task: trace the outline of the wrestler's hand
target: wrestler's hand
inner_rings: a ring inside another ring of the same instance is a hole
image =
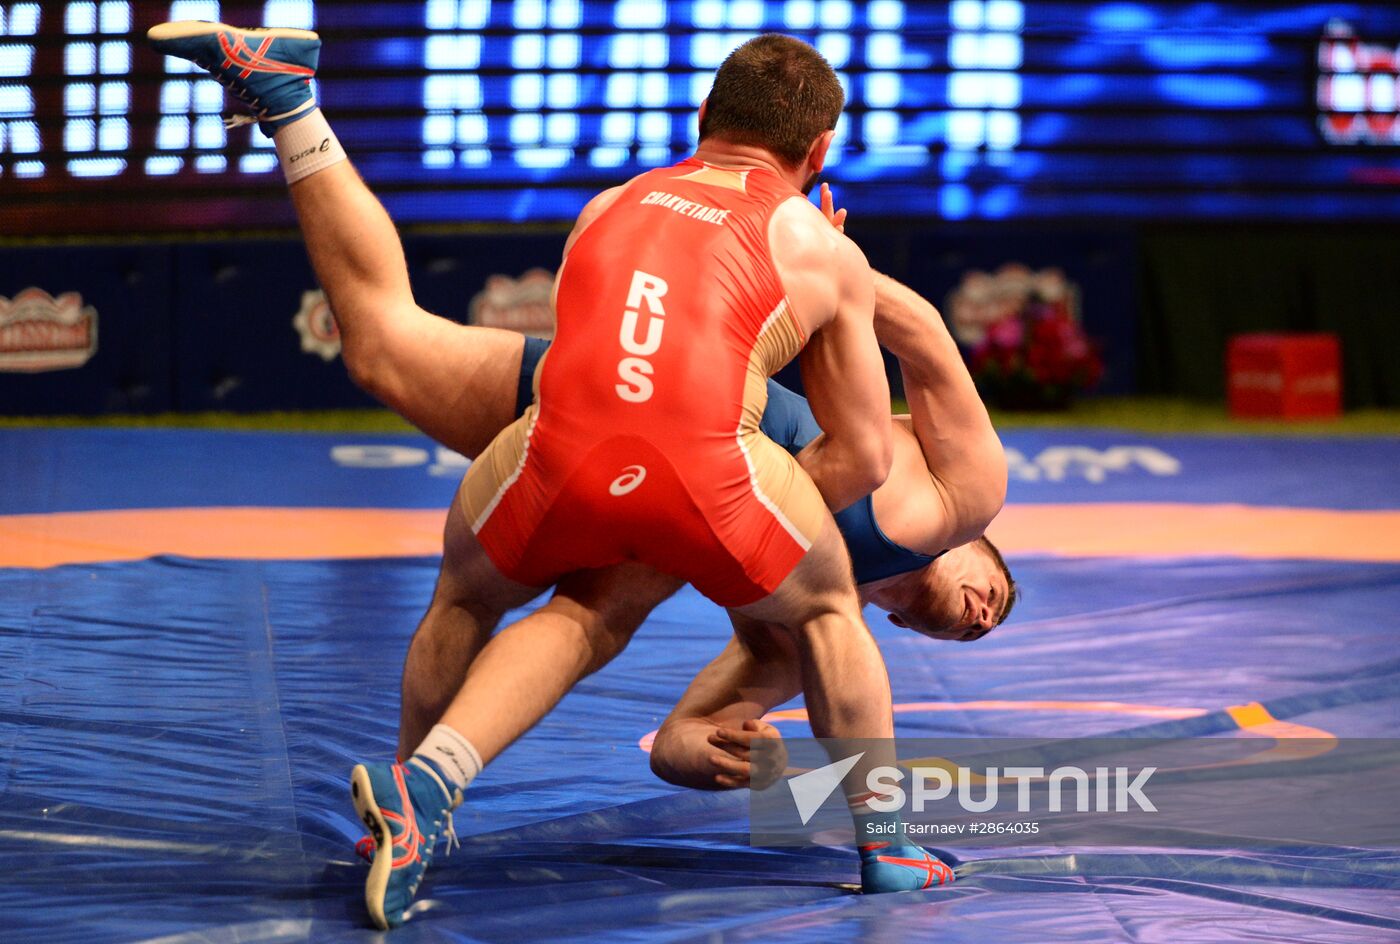
[[[742,728],[718,727],[706,738],[713,749],[710,754],[710,762],[716,769],[715,781],[718,786],[729,788],[748,787],[759,790],[767,788],[777,781],[787,767],[788,756],[779,731],[773,725],[757,720],[744,721]],[[759,740],[770,740],[775,743],[754,754],[752,748]]]
[[[820,189],[820,210],[827,219],[839,232],[844,233],[844,226],[847,216],[847,210],[843,208],[837,211],[834,207],[834,199],[829,184],[823,182]]]

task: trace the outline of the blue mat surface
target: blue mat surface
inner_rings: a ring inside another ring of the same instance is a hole
[[[298,435],[277,433],[104,429],[0,429],[0,476],[9,486],[0,492],[0,514],[133,508],[238,505],[445,508],[465,468],[465,460],[419,436],[366,434]],[[1018,431],[1003,436],[1011,457],[1010,502],[1238,502],[1284,507],[1359,509],[1400,508],[1400,438],[1156,437],[1121,431]]]
[[[435,578],[435,559],[247,561],[163,557],[133,562],[0,569],[0,855],[9,865],[0,892],[5,942],[248,942],[377,940],[359,904],[363,872],[351,846],[362,832],[345,794],[349,765],[394,750],[399,663]],[[646,941],[1400,941],[1400,855],[1334,846],[1280,854],[1065,849],[941,850],[964,867],[952,888],[869,898],[850,893],[856,858],[846,850],[773,851],[746,846],[746,795],[680,792],[654,779],[638,741],[657,726],[693,673],[725,644],[725,617],[689,589],[662,605],[620,659],[590,679],[477,781],[456,818],[464,846],[431,870],[423,909],[392,941]],[[901,709],[901,735],[1101,735],[1175,723],[1225,730],[1224,707],[1259,701],[1276,717],[1348,737],[1392,737],[1400,723],[1400,564],[1208,558],[1166,561],[1042,556],[1012,560],[1025,594],[1011,623],[972,646],[929,642],[868,614],[890,666],[896,703],[940,702],[945,710]],[[461,470],[419,437],[335,437],[160,431],[0,431],[1,514],[213,505],[443,507]],[[1172,439],[1060,431],[1006,437],[1026,462],[1012,501],[1219,501],[1329,508],[1396,508],[1396,440]],[[1070,444],[1100,450],[1123,445],[1156,450],[1179,463],[1170,475],[1135,461],[1102,475],[1043,454]],[[335,445],[396,446],[398,467],[364,468],[367,452],[330,454]],[[1132,706],[1200,709],[1189,722],[1155,721]],[[1117,702],[1121,707],[1063,712],[1033,702]]]

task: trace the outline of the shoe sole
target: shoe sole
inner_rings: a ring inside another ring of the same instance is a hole
[[[392,840],[389,825],[382,815],[375,799],[368,771],[363,765],[356,765],[351,771],[351,795],[357,814],[378,843],[378,850],[372,859],[365,887],[365,903],[372,921],[381,930],[387,930],[391,927],[384,914],[384,900],[389,879],[392,872]],[[383,854],[386,849],[389,854]]]
[[[228,32],[245,36],[267,37],[304,40],[319,40],[318,34],[313,31],[291,28],[239,28],[216,22],[186,20],[160,24],[148,30],[147,37],[150,41],[157,42]]]

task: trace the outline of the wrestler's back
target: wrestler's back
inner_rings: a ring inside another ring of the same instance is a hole
[[[767,229],[774,209],[797,192],[770,173],[723,171],[691,161],[637,177],[577,239],[561,272],[556,299],[557,336],[539,377],[539,423],[549,442],[580,449],[607,436],[637,435],[679,459],[710,451],[734,452],[741,425],[756,429],[766,394],[761,381],[793,357],[803,341],[769,251]]]
[[[829,518],[816,487],[788,454],[762,434],[759,427],[767,396],[767,376],[795,355],[805,341],[770,252],[767,230],[776,210],[799,193],[772,171],[723,171],[692,160],[637,177],[575,238],[557,281],[555,341],[538,370],[536,402],[493,442],[468,472],[459,495],[468,520],[498,570],[519,583],[544,587],[565,574],[633,559],[684,579],[723,606],[745,605],[773,592],[808,550]]]

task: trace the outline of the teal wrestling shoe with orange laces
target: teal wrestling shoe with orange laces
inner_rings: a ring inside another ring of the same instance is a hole
[[[351,792],[355,810],[373,837],[373,845],[360,844],[371,864],[366,883],[365,900],[372,922],[382,930],[403,924],[405,910],[412,904],[440,837],[446,836],[450,850],[457,842],[452,823],[452,810],[461,800],[461,791],[451,789],[430,763],[413,757],[406,764],[376,763],[355,766],[351,774]]]
[[[146,34],[154,50],[191,61],[212,74],[233,96],[253,108],[253,116],[236,116],[225,123],[232,127],[257,121],[266,136],[310,113],[316,104],[311,84],[317,69],[321,41],[314,31],[287,28],[245,29],[208,21],[179,21],[156,25]]]
[[[952,868],[910,840],[898,811],[880,812],[870,811],[854,815],[861,865],[862,891],[868,894],[928,889],[952,883],[955,877]]]
[[[950,867],[919,846],[911,844],[896,845],[886,842],[867,843],[860,847],[862,890],[866,894],[919,890],[950,884],[954,881],[954,873]]]

